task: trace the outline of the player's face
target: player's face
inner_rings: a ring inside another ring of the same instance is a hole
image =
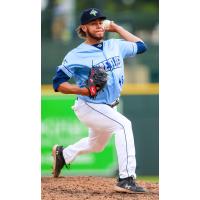
[[[102,19],[99,19],[92,21],[84,26],[86,26],[86,32],[87,36],[88,36],[94,39],[98,40],[102,40],[104,36],[105,31],[103,27],[103,21]]]

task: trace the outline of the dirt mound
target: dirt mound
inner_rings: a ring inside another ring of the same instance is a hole
[[[113,188],[116,183],[116,179],[114,178],[97,177],[91,176],[80,176],[76,177],[61,177],[57,178],[47,177],[42,177],[41,182],[41,199],[44,200],[126,200],[159,200],[159,192],[158,183],[153,183],[141,181],[137,181],[138,184],[142,186],[148,190],[148,192],[144,194],[134,194],[118,193],[113,190]]]

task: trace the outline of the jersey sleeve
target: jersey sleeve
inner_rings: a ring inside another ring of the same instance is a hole
[[[59,69],[63,71],[67,76],[71,78],[73,75],[74,77],[75,67],[73,64],[69,64],[66,58],[65,58],[62,63],[59,67]]]
[[[131,42],[120,39],[118,41],[117,39],[119,46],[119,50],[121,53],[123,58],[129,57],[133,57],[137,54],[138,54],[142,53],[146,51],[146,45],[144,44],[145,43],[140,41],[136,42]]]
[[[75,69],[73,65],[69,65],[66,59],[64,59],[61,65],[57,67],[56,73],[54,77],[53,78],[53,87],[55,92],[58,92],[58,90],[57,90],[60,84],[64,82],[67,82],[70,78],[74,76],[74,73]]]

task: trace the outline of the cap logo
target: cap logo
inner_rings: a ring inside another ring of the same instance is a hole
[[[90,15],[92,15],[96,16],[96,15],[98,12],[96,10],[92,9],[90,13]]]

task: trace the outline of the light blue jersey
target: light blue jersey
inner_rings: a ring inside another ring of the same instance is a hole
[[[58,86],[63,82],[67,81],[73,77],[76,83],[80,87],[86,87],[86,82],[92,65],[95,67],[104,67],[108,75],[108,80],[106,85],[103,90],[99,92],[95,99],[93,99],[87,96],[78,95],[78,98],[88,102],[100,104],[100,103],[107,104],[112,104],[115,100],[119,98],[124,82],[124,64],[123,59],[129,57],[133,57],[139,53],[143,53],[146,49],[146,48],[143,42],[130,42],[119,39],[109,39],[98,45],[103,45],[103,48],[99,48],[94,46],[83,43],[76,48],[69,52],[65,57],[61,65],[57,69],[57,73],[53,80],[54,91],[57,91]]]

